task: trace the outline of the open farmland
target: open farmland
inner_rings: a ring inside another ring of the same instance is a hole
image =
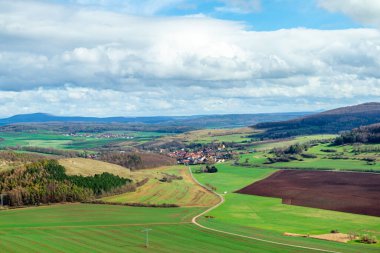
[[[290,170],[286,171],[279,171],[265,179],[240,189],[237,193],[256,195],[261,196],[281,198],[284,204],[297,205],[338,211],[377,216],[380,216],[380,175],[365,173],[343,172],[309,171],[301,171]]]
[[[82,133],[78,135],[70,135],[58,132],[38,131],[36,132],[0,132],[0,148],[21,146],[35,147],[50,148],[66,150],[89,150],[99,148],[110,144],[128,147],[146,142],[168,134],[163,133],[153,132],[127,131],[108,131],[96,133]],[[123,137],[128,135],[128,139]]]
[[[147,183],[140,187],[135,191],[103,198],[102,200],[106,202],[129,203],[160,204],[176,204],[180,206],[210,206],[218,203],[218,198],[206,190],[196,184],[191,177],[187,168],[183,166],[176,166],[172,167],[165,167],[157,169],[136,171],[131,173],[132,178],[146,178],[150,179]],[[173,176],[178,177],[169,182],[162,182],[164,177],[165,178]]]
[[[130,169],[114,164],[109,163],[91,159],[79,158],[67,158],[65,159],[60,159],[59,162],[62,166],[64,166],[68,175],[73,175],[92,176],[96,174],[101,174],[104,172],[106,172],[126,178],[131,178],[131,173]]]
[[[379,245],[364,245],[356,242],[342,243],[336,243],[307,238],[299,238],[284,236],[284,232],[302,234],[319,235],[328,233],[333,229],[337,229],[343,233],[355,232],[359,234],[370,234],[380,237],[380,218],[372,216],[353,214],[320,209],[282,204],[281,200],[277,198],[240,194],[234,192],[252,183],[263,179],[269,176],[277,170],[265,168],[252,168],[220,164],[217,173],[203,173],[194,175],[201,183],[211,185],[216,188],[216,191],[224,195],[225,201],[222,205],[206,214],[213,218],[200,217],[199,222],[203,225],[217,229],[284,243],[295,243],[298,245],[305,245],[317,247],[323,247],[340,252],[373,253],[380,251]],[[196,166],[192,169],[196,172]]]
[[[283,169],[298,169],[317,170],[352,171],[375,172],[380,171],[380,156],[378,150],[380,145],[372,144],[352,145],[334,146],[329,143],[320,143],[312,145],[300,154],[292,155],[292,159],[287,159],[287,161],[269,162],[269,158],[276,158],[276,155],[271,152],[272,149],[268,149],[240,155],[239,158],[239,163],[244,166],[265,167]],[[276,146],[276,143],[271,143],[271,148],[280,148],[284,149],[290,146],[280,142],[282,146]],[[302,142],[295,142],[292,145],[299,143],[302,145]]]
[[[329,140],[333,139],[338,136],[337,135],[326,134],[322,135],[312,135],[300,136],[283,140],[274,140],[259,142],[258,143],[254,145],[255,150],[259,151],[268,150],[275,148],[281,148],[289,146],[298,143],[304,143],[312,141],[321,140]]]
[[[277,245],[208,231],[191,224],[191,218],[205,208],[150,208],[86,204],[66,204],[40,207],[9,210],[0,212],[0,246],[3,252],[144,252],[199,252],[203,253],[218,252],[250,252],[254,250],[259,252],[278,253],[314,253],[318,251]],[[149,234],[149,248],[145,248],[145,235],[142,231],[146,228],[152,229]]]

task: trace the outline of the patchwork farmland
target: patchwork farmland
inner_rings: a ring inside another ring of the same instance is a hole
[[[304,206],[345,212],[369,215],[380,216],[380,174],[345,172],[315,171],[281,170],[262,180],[254,183],[237,191],[237,193],[280,198],[284,204]]]

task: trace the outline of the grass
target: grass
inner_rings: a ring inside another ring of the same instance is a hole
[[[278,162],[271,164],[265,164],[267,161],[267,157],[274,156],[267,152],[261,151],[245,154],[239,156],[239,163],[245,164],[253,166],[274,168],[305,169],[319,169],[360,171],[380,171],[380,155],[374,152],[370,153],[366,153],[354,154],[352,145],[342,146],[331,146],[328,142],[323,144],[319,144],[308,149],[305,153],[315,155],[317,158],[303,158],[299,156],[303,160],[294,160],[287,162]],[[376,163],[372,165],[363,160],[368,157],[377,159]],[[327,149],[333,149],[337,151],[333,153],[322,152]],[[344,159],[332,159],[331,156],[341,156],[346,158]],[[363,148],[377,145],[367,145],[362,145]],[[274,146],[276,143],[272,143]]]
[[[289,146],[298,143],[303,143],[315,140],[321,140],[332,139],[338,136],[336,135],[324,134],[326,135],[312,135],[295,137],[294,139],[282,141],[268,143],[260,144],[254,146],[255,150],[259,151],[268,150],[275,148],[281,148]]]
[[[374,234],[380,237],[380,218],[311,208],[283,205],[280,199],[245,195],[232,192],[263,178],[274,172],[274,169],[268,169],[237,167],[225,164],[222,164],[218,166],[218,173],[212,174],[195,174],[196,178],[202,183],[214,185],[219,193],[223,193],[227,191],[225,195],[225,203],[221,206],[207,214],[216,218],[211,219],[201,218],[201,224],[215,228],[248,235],[254,235],[262,238],[286,242],[296,242],[302,244],[308,244],[319,245],[325,247],[337,247],[336,243],[326,242],[322,242],[318,240],[312,239],[289,238],[282,235],[285,232],[305,234],[319,234],[328,233],[333,229],[338,229],[340,232],[347,233],[351,231]],[[368,246],[355,243],[338,245],[346,252],[380,252],[380,245],[372,246]]]
[[[364,161],[348,159],[349,160],[336,160],[330,159],[317,158],[313,159],[306,159],[303,161],[296,161],[275,163],[270,165],[271,167],[296,168],[305,168],[303,169],[312,168],[320,168],[336,170],[353,170],[357,171],[361,170],[365,171],[366,170],[380,170],[380,164],[378,163],[375,165],[369,165]]]
[[[79,158],[67,158],[65,159],[59,159],[59,163],[66,168],[66,173],[69,175],[74,175],[91,176],[96,174],[100,174],[106,172],[126,178],[131,178],[131,170],[121,166],[100,161],[91,159]]]
[[[3,252],[228,252],[252,252],[252,248],[258,252],[280,253],[315,252],[311,250],[303,250],[269,244],[206,231],[190,223],[191,217],[202,210],[202,208],[147,208],[101,205],[79,204],[67,204],[42,207],[0,211],[0,246]],[[144,248],[145,234],[141,231],[145,228],[150,228],[149,241],[149,248]]]
[[[148,183],[140,187],[136,191],[108,197],[101,199],[107,202],[129,203],[164,204],[176,204],[182,206],[209,206],[217,203],[218,199],[217,197],[196,184],[192,179],[186,167],[180,166],[173,166],[175,167],[170,167],[151,170],[145,170],[136,172],[132,172],[132,176],[135,176],[134,173],[141,173],[136,176],[145,177],[142,173],[146,173],[145,176],[149,178]],[[166,174],[180,176],[184,179],[180,180],[174,180],[171,182],[162,182],[158,181]]]
[[[127,140],[123,138],[103,138],[91,137],[71,136],[67,136],[60,133],[45,132],[33,133],[4,132],[0,133],[0,147],[21,146],[34,146],[39,147],[60,149],[79,150],[84,150],[98,148],[111,143],[140,143],[144,142],[167,135],[167,134],[151,132],[127,131],[125,132],[119,132],[135,137],[132,139]]]
[[[199,143],[203,144],[215,142],[221,143],[222,142],[233,142],[238,143],[250,141],[252,139],[246,136],[256,133],[252,128],[247,127],[245,128],[219,129],[205,129],[192,131],[177,135],[164,137],[157,140],[159,142],[181,141],[185,143]]]

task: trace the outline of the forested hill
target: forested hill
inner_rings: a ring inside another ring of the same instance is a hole
[[[44,113],[22,114],[2,119],[0,119],[0,125],[8,125],[12,124],[23,125],[31,123],[50,123],[69,124],[80,123],[84,125],[104,124],[108,125],[111,123],[115,126],[127,128],[126,127],[136,126],[140,128],[147,127],[151,132],[153,127],[161,129],[167,127],[171,128],[169,131],[179,132],[188,131],[192,129],[207,128],[217,128],[234,127],[247,126],[259,123],[260,122],[275,121],[288,120],[311,114],[310,112],[287,112],[283,113],[271,113],[249,114],[236,114],[214,115],[175,116],[159,116],[137,117],[92,117],[70,116],[57,116]]]
[[[361,126],[363,127],[356,128],[351,131],[343,133],[343,134],[335,139],[335,144],[338,145],[348,144],[359,143],[371,143],[376,144],[380,143],[380,123],[376,124],[375,124],[367,126]]]
[[[291,120],[276,122],[269,122],[256,124],[254,127],[258,129],[267,129],[267,131],[260,136],[264,138],[282,138],[300,135],[310,134],[331,133],[338,133],[341,131],[351,130],[355,128],[380,122],[380,103],[365,103],[363,104],[339,108]]]

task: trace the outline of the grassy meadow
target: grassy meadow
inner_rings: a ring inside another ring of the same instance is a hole
[[[286,142],[271,143],[265,144],[266,150],[257,149],[254,145],[254,152],[239,155],[239,163],[244,165],[258,167],[290,169],[315,169],[361,171],[380,171],[380,156],[378,152],[356,152],[355,149],[369,149],[380,146],[379,145],[369,144],[353,146],[354,145],[337,146],[333,146],[329,143],[320,143],[309,148],[303,153],[316,156],[312,158],[299,157],[300,159],[287,162],[279,162],[268,164],[267,165],[268,157],[274,157],[274,155],[270,153],[270,150],[274,148],[284,148],[297,143],[304,143],[302,142]],[[369,158],[376,160],[373,164],[365,160]],[[310,138],[306,137],[301,137],[305,140],[311,140],[311,135]],[[329,150],[334,150],[334,152],[326,152]]]
[[[37,133],[17,132],[0,132],[0,148],[20,146],[28,146],[59,149],[78,150],[87,150],[101,147],[108,144],[115,143],[119,144],[122,146],[131,146],[146,142],[167,135],[166,133],[150,132],[128,131],[108,131],[96,134],[105,134],[109,133],[118,134],[124,134],[134,138],[129,139],[121,138],[111,138],[99,137],[69,136],[59,133],[42,131]]]
[[[311,208],[286,205],[281,204],[280,199],[239,194],[233,192],[255,181],[265,178],[276,170],[270,169],[239,167],[221,163],[218,167],[218,173],[212,174],[205,173],[201,174],[194,174],[197,179],[202,183],[211,185],[216,188],[219,193],[224,194],[226,202],[221,206],[207,214],[215,218],[201,218],[200,220],[203,225],[210,227],[243,234],[256,236],[261,238],[285,242],[296,242],[301,245],[306,244],[320,245],[320,247],[342,247],[343,252],[380,252],[379,245],[373,246],[369,246],[356,243],[340,244],[329,242],[322,242],[314,239],[296,238],[285,237],[282,234],[286,232],[290,233],[309,234],[324,234],[328,233],[333,229],[337,229],[343,233],[347,233],[352,231],[360,233],[368,233],[380,236],[380,218]]]
[[[253,250],[261,252],[278,253],[297,253],[301,252],[310,253],[317,251],[280,246],[217,233],[204,230],[190,223],[192,217],[197,213],[201,212],[205,208],[151,208],[82,204],[66,204],[41,207],[1,211],[0,220],[0,247],[6,252],[206,252],[249,252]],[[146,228],[152,229],[149,234],[149,248],[145,248],[145,235],[142,231]]]
[[[269,150],[275,148],[282,148],[298,143],[305,143],[310,141],[319,140],[326,140],[333,139],[338,136],[337,135],[333,135],[326,134],[322,135],[313,135],[301,136],[295,137],[289,140],[279,141],[275,141],[267,143],[260,144],[254,145],[255,150],[260,151]]]
[[[149,170],[136,171],[131,173],[133,179],[135,175],[141,178],[144,176],[150,180],[144,185],[140,187],[135,191],[103,198],[102,200],[106,202],[131,203],[160,204],[176,204],[180,206],[209,206],[218,203],[219,199],[215,196],[198,185],[193,181],[187,168],[183,166],[174,166],[171,167]],[[173,175],[182,177],[182,180],[174,180],[171,182],[162,182],[158,180],[166,175]]]
[[[59,160],[60,165],[64,166],[68,175],[73,175],[92,176],[96,174],[101,174],[104,172],[106,172],[126,178],[131,178],[131,173],[130,169],[114,164],[109,163],[91,159],[79,158],[64,158]]]

